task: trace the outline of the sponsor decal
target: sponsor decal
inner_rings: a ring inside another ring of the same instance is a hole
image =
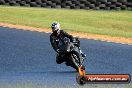
[[[130,83],[131,79],[131,76],[128,74],[86,74],[84,67],[80,67],[79,69],[79,73],[77,74],[76,79],[77,83],[81,85],[88,83],[102,83],[100,84],[109,83],[107,84],[111,83],[118,84]]]

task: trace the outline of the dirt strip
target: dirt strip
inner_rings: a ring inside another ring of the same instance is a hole
[[[105,35],[90,34],[88,33],[74,32],[70,32],[70,34],[74,36],[78,36],[80,38],[84,38],[98,40],[110,42],[120,43],[125,44],[132,44],[132,38],[128,38],[118,37],[113,37]],[[51,32],[51,30],[46,28],[38,28],[26,26],[16,24],[14,25],[15,24],[4,23],[0,23],[0,26],[5,27],[13,28],[27,30],[31,31],[44,32]]]

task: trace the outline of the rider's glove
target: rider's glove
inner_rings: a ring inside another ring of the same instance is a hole
[[[73,42],[75,45],[78,45],[78,40],[77,42],[75,38],[74,37]]]
[[[76,43],[76,39],[74,37],[72,41],[74,43]]]

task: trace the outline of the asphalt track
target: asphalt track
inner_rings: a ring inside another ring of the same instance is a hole
[[[66,67],[65,64],[57,65],[55,61],[55,53],[50,44],[49,39],[49,33],[39,32],[35,32],[22,30],[12,29],[1,27],[0,28],[0,88],[63,88],[61,87],[70,88],[76,88],[80,87],[93,88],[106,88],[106,86],[98,84],[87,84],[83,86],[78,85],[75,80],[76,74],[75,70],[70,67]],[[87,59],[85,60],[86,72],[92,74],[92,73],[96,74],[101,73],[105,74],[105,73],[109,74],[113,73],[114,74],[128,74],[132,75],[132,45],[123,44],[111,43],[93,40],[84,39],[80,39],[81,41],[81,47],[83,51],[87,54]],[[117,85],[119,84],[108,84],[109,88],[124,88],[127,84]]]

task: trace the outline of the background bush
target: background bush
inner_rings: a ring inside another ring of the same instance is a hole
[[[0,5],[4,5],[19,6],[25,6],[38,7],[53,8],[60,8],[75,9],[85,9],[89,10],[87,9],[102,10],[124,10],[129,9],[127,10],[132,10],[132,0],[0,0]]]

